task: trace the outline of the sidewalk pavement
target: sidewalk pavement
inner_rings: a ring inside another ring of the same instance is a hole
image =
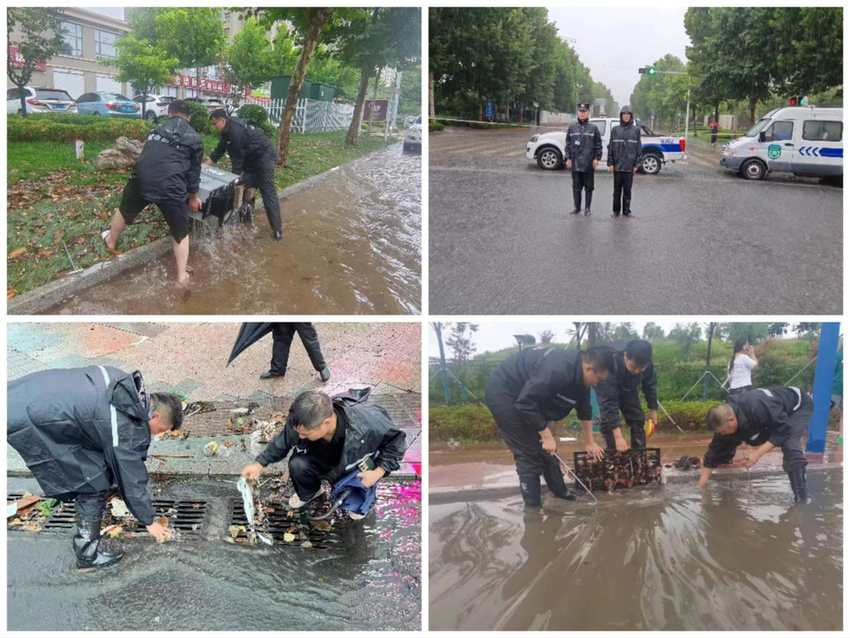
[[[421,329],[418,323],[316,323],[322,350],[332,376],[327,384],[322,384],[297,336],[293,341],[287,373],[284,379],[260,380],[258,375],[269,367],[273,339],[270,334],[241,354],[230,367],[224,368],[241,323],[74,323],[14,323],[8,325],[7,360],[9,381],[43,369],[107,365],[127,371],[141,370],[148,391],[178,393],[188,401],[205,401],[207,411],[185,419],[181,438],[154,440],[149,453],[191,455],[192,459],[149,457],[148,466],[151,473],[214,475],[237,473],[263,449],[265,438],[254,422],[268,420],[272,413],[286,413],[292,400],[304,390],[321,390],[331,395],[356,387],[373,386],[371,400],[382,405],[407,435],[408,450],[400,471],[393,475],[400,478],[416,476],[421,459]],[[7,469],[10,474],[28,473],[21,457],[7,444]],[[217,455],[204,457],[203,446],[212,441],[219,443]],[[240,408],[252,411],[247,415],[231,412]]]

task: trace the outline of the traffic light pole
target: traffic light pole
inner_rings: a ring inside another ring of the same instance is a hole
[[[657,74],[680,75],[688,75],[688,72],[660,71],[651,66],[650,67],[640,68],[639,70],[639,74],[655,75]],[[688,80],[687,102],[686,105],[685,137],[686,143],[688,138],[689,128],[690,100],[691,88]]]

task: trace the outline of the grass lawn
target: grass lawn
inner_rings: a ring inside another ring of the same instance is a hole
[[[130,174],[129,170],[99,172],[94,169],[94,161],[99,152],[113,145],[106,142],[86,142],[83,161],[77,161],[73,144],[58,144],[51,142],[8,142],[7,245],[7,298],[29,291],[69,272],[72,267],[61,244],[64,240],[77,268],[83,268],[111,258],[100,237],[120,202],[122,190]],[[362,137],[356,147],[344,146],[345,131],[331,133],[292,135],[290,149],[290,167],[277,169],[277,186],[284,188],[339,165],[348,163],[385,146],[382,136]],[[168,228],[155,206],[146,209],[121,237],[119,248],[127,250],[168,235]],[[204,146],[207,155],[216,147],[218,136],[204,135]],[[224,158],[218,163],[221,168],[230,170],[230,159]]]

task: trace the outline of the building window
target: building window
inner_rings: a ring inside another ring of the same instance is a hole
[[[63,22],[62,27],[66,30],[63,37],[64,43],[60,49],[60,53],[67,56],[82,57],[82,26],[77,24],[67,22]]]
[[[206,68],[206,77],[209,79],[219,79],[219,72],[218,67],[213,65]]]
[[[115,33],[97,30],[95,32],[95,51],[97,59],[110,58],[115,58],[116,54],[115,43],[118,37]]]

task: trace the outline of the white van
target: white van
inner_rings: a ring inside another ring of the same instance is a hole
[[[770,112],[757,122],[743,137],[732,140],[724,145],[719,165],[732,170],[739,171],[742,176],[754,180],[763,179],[768,172],[788,172],[798,176],[843,177],[843,108],[820,108],[813,106],[781,108]]]

